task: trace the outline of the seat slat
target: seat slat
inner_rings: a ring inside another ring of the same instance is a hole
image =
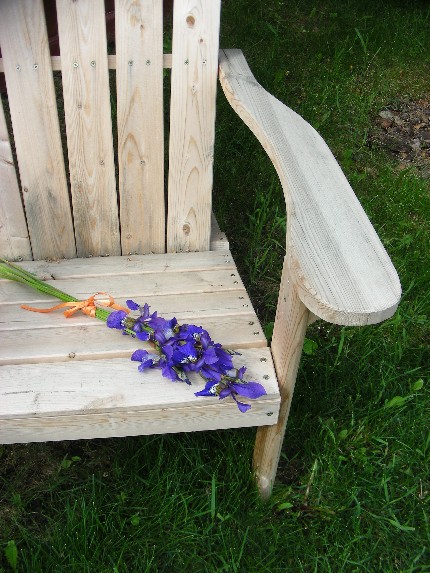
[[[146,347],[149,352],[150,347],[139,341],[126,336],[121,336],[119,332],[108,328],[100,321],[93,320],[85,325],[75,326],[74,321],[71,317],[67,325],[63,324],[61,328],[40,328],[34,321],[29,329],[1,331],[2,347],[0,353],[0,364],[16,364],[48,362],[58,362],[101,359],[106,357],[113,358],[118,357],[129,358],[134,350],[140,347]],[[197,316],[192,319],[192,323],[197,323],[207,329],[213,340],[220,343],[227,348],[247,348],[266,347],[267,343],[257,318],[255,314],[251,314],[235,316],[225,316],[220,309],[220,315],[211,318]]]
[[[122,254],[134,253],[143,254],[152,252],[161,254],[165,249],[164,159],[163,114],[163,38],[162,3],[157,0],[142,1],[117,0],[115,8],[117,88],[118,154]]]
[[[62,56],[62,76],[72,198],[77,250],[78,256],[101,255],[120,255],[120,243],[113,147],[104,5],[103,0],[72,2],[68,0],[57,0],[57,12],[60,49]]]
[[[31,2],[16,2],[12,0],[6,0],[1,3],[0,31],[1,44],[12,123],[27,221],[34,258],[59,257],[72,257],[76,255],[71,212],[67,187],[53,79],[42,0],[35,0]]]
[[[96,276],[125,275],[153,273],[172,273],[186,271],[236,269],[230,251],[220,252],[207,252],[183,253],[121,257],[97,257],[82,259],[74,259],[70,260],[64,259],[52,261],[27,261],[22,266],[43,280],[50,279],[60,280],[61,279]]]
[[[212,398],[199,398],[194,396],[194,392],[202,388],[205,384],[198,375],[191,375],[192,386],[182,383],[174,383],[163,378],[159,370],[153,369],[140,373],[137,369],[137,364],[127,359],[116,358],[110,359],[84,361],[77,363],[75,368],[71,367],[70,363],[13,365],[0,367],[0,421],[10,418],[56,416],[74,414],[130,411],[193,406],[210,405]],[[257,349],[241,349],[241,355],[232,357],[236,367],[247,365],[246,379],[262,381],[268,393],[259,400],[262,402],[275,400],[278,392],[276,378],[268,347]],[[221,407],[227,407],[230,400],[220,401]],[[33,384],[37,378],[37,385]]]
[[[75,297],[84,300],[96,292],[103,291],[107,292],[116,299],[120,297],[140,298],[170,294],[179,296],[192,295],[196,293],[212,293],[222,291],[228,291],[245,290],[239,277],[232,277],[230,271],[223,270],[219,271],[202,271],[178,273],[172,281],[171,276],[154,273],[143,276],[138,275],[111,277],[96,278],[92,277],[51,281],[47,282]],[[13,282],[4,281],[0,282],[0,302],[6,302],[10,304],[17,304],[31,299],[42,302],[49,299],[40,293],[28,294],[28,287]]]
[[[151,307],[151,311],[157,310],[160,315],[169,318],[175,316],[182,323],[192,323],[200,321],[203,325],[209,319],[221,316],[225,318],[231,316],[246,315],[252,321],[250,313],[255,317],[250,300],[245,290],[230,291],[207,293],[196,293],[180,296],[176,294],[160,296],[156,295],[139,298],[139,302],[146,302]],[[38,328],[70,327],[70,320],[65,320],[63,314],[59,311],[47,314],[43,314],[26,311],[21,309],[16,304],[0,304],[0,337],[8,330],[20,330]],[[100,323],[81,313],[73,315],[73,326],[89,326],[94,327]],[[26,299],[26,303],[38,308],[47,308],[50,304],[54,305],[55,300],[46,298],[43,302]],[[127,297],[118,297],[116,303],[125,306]],[[35,293],[35,298],[41,298]]]
[[[220,0],[213,0],[206,2],[199,0],[176,0],[174,5],[170,127],[168,201],[167,248],[169,252],[208,250],[210,242],[212,179],[214,143],[215,104],[218,61],[218,42],[220,11]]]
[[[26,260],[32,258],[31,249],[23,206],[21,201],[19,189],[7,127],[4,114],[2,102],[0,98],[0,200],[2,207],[0,210],[0,249],[1,257],[11,260]]]

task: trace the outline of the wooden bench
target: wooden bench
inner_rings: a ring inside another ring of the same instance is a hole
[[[116,38],[114,54],[108,56],[103,0],[57,0],[60,57],[50,57],[42,0],[3,0],[0,7],[0,40],[11,128],[0,109],[0,256],[13,261],[82,300],[99,291],[107,291],[121,304],[128,298],[148,303],[163,316],[204,326],[216,341],[243,354],[234,360],[248,367],[249,378],[261,381],[268,391],[243,415],[232,400],[194,397],[199,387],[166,381],[156,369],[141,375],[129,358],[137,342],[105,327],[103,323],[83,315],[67,319],[61,314],[38,315],[20,309],[21,302],[44,308],[52,301],[24,286],[0,280],[0,443],[90,438],[258,426],[254,463],[260,493],[267,498],[273,486],[307,324],[317,318],[343,325],[361,325],[379,322],[395,313],[401,290],[395,269],[330,150],[312,127],[257,84],[240,50],[219,51],[220,0],[174,0],[172,55],[163,54],[162,0],[115,1]],[[285,194],[287,217],[286,251],[272,344],[270,350],[223,235],[212,214],[212,173],[215,125],[215,96],[218,76],[229,103],[259,139],[278,172]],[[164,177],[163,69],[171,68],[167,190]],[[110,92],[108,73],[115,69],[116,95]],[[16,168],[12,153],[12,140],[16,149]]]

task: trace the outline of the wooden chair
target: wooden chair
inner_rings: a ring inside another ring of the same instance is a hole
[[[83,315],[65,319],[61,313],[42,315],[21,310],[20,302],[45,307],[51,300],[16,283],[0,280],[0,443],[90,438],[258,426],[254,463],[260,493],[267,498],[274,481],[307,324],[318,318],[342,325],[362,325],[380,322],[394,314],[400,297],[400,283],[389,258],[328,147],[309,124],[258,85],[239,50],[218,51],[220,0],[174,0],[172,55],[163,54],[162,0],[116,0],[116,55],[107,55],[103,0],[56,0],[61,57],[50,57],[42,0],[1,0],[0,9],[1,71],[5,73],[11,129],[0,112],[0,256],[16,262],[81,300],[100,290],[109,292],[120,304],[129,298],[148,303],[164,316],[205,326],[216,341],[243,353],[237,360],[248,367],[249,378],[264,383],[268,394],[254,402],[250,411],[242,415],[233,401],[194,397],[198,388],[166,381],[157,370],[141,375],[129,358],[136,345],[133,340],[105,327],[103,323]],[[216,87],[218,72],[223,91],[233,108],[256,135],[277,169],[285,194],[287,214],[286,251],[272,345],[269,349],[224,237],[211,212]],[[164,181],[163,68],[171,68],[170,126],[166,198]],[[110,95],[109,70],[116,70],[116,95]],[[12,156],[12,139],[16,149],[17,171]],[[112,123],[112,101],[116,108],[116,123]]]

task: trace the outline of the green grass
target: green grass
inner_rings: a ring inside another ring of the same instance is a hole
[[[412,169],[398,172],[395,161],[383,151],[367,145],[368,135],[380,110],[399,101],[429,96],[430,13],[427,2],[348,0],[344,2],[305,0],[224,0],[221,46],[242,48],[259,82],[318,128],[335,153],[398,269],[404,292],[398,313],[384,324],[361,328],[344,328],[316,322],[306,335],[312,341],[303,357],[273,498],[265,505],[257,498],[250,466],[255,431],[245,430],[0,447],[0,572],[9,573],[16,559],[18,571],[34,573],[214,572],[257,573],[310,572],[372,572],[430,573],[430,237],[430,184]],[[285,217],[283,194],[274,171],[260,147],[219,95],[214,204],[262,322],[267,326],[273,321],[284,249]]]

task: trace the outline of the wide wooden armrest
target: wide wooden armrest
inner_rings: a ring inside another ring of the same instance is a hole
[[[220,51],[220,82],[229,103],[259,140],[276,168],[284,191],[287,213],[286,259],[290,274],[302,302],[317,316],[329,322],[347,325],[360,325],[378,323],[393,315],[399,303],[401,288],[397,273],[375,231],[332,153],[320,135],[302,118],[262,88],[253,76],[240,49]]]

